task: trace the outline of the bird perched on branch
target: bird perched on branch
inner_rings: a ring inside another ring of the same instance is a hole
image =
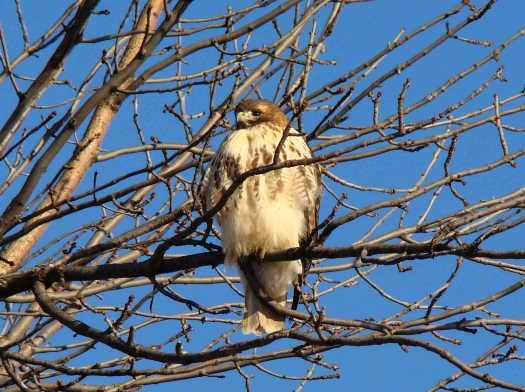
[[[222,233],[221,238],[226,265],[237,265],[245,291],[245,311],[242,323],[243,332],[259,335],[280,330],[284,327],[284,315],[276,313],[257,292],[256,284],[266,297],[285,307],[288,292],[293,283],[300,281],[304,268],[300,260],[267,262],[261,261],[265,254],[303,245],[312,238],[311,233],[316,228],[321,192],[321,172],[318,164],[299,164],[290,167],[275,169],[246,178],[236,189],[216,215]],[[203,184],[204,203],[207,209],[214,207],[231,185],[238,181],[240,175],[252,169],[286,161],[307,160],[313,156],[303,137],[290,126],[288,119],[278,106],[269,101],[245,99],[236,107],[237,130],[225,138],[206,174]],[[285,135],[281,148],[277,148]]]

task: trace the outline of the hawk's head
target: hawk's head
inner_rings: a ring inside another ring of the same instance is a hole
[[[246,99],[239,103],[235,110],[237,125],[238,129],[252,126],[263,123],[272,123],[281,129],[284,130],[288,123],[288,119],[278,106],[271,102],[266,100],[258,100]]]

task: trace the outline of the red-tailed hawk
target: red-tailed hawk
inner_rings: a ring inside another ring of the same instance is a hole
[[[303,272],[300,260],[274,262],[261,262],[260,258],[267,253],[299,246],[304,243],[316,227],[321,191],[320,169],[317,163],[273,170],[264,174],[248,177],[234,192],[216,216],[222,232],[221,237],[226,264],[250,263],[250,270],[254,273],[261,288],[267,296],[285,307],[288,290]],[[236,107],[237,130],[231,133],[222,143],[204,179],[203,191],[206,207],[212,208],[239,175],[251,169],[273,163],[276,149],[288,124],[288,119],[278,106],[268,101],[246,99]],[[249,285],[254,280],[246,276],[246,268],[239,264],[239,271],[245,291],[245,311],[242,326],[244,334],[253,333],[257,335],[281,330],[284,326],[284,316],[277,314],[258,298]],[[296,130],[290,129],[279,155],[279,162],[300,159],[311,158],[311,152],[304,139]]]

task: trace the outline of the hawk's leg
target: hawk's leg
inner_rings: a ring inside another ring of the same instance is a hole
[[[261,248],[259,248],[254,254],[252,257],[252,259],[256,261],[259,265],[260,264],[262,263],[266,253],[266,251]]]
[[[298,280],[293,282],[294,286],[294,291],[292,303],[291,308],[293,310],[297,310],[300,298],[302,297],[302,296],[303,275],[304,274],[300,274],[297,279]],[[303,301],[304,303],[304,298]]]
[[[304,283],[304,280],[310,269],[311,268],[312,260],[308,258],[301,258],[302,270],[302,274],[298,275],[297,281],[293,283],[294,285],[294,293],[292,303],[292,310],[296,310],[300,300],[303,295],[302,291],[302,287]],[[305,303],[304,298],[302,298],[302,302]]]

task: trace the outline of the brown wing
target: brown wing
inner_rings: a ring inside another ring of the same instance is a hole
[[[313,183],[313,188],[309,197],[309,198],[312,203],[310,207],[305,209],[304,213],[307,226],[306,231],[300,241],[300,246],[309,246],[313,244],[317,241],[318,235],[317,229],[319,212],[322,187],[321,178],[321,168],[318,164],[310,166],[310,171],[311,181],[308,182]],[[303,273],[306,274],[310,268],[311,264],[311,259],[309,259],[307,265],[303,260]]]
[[[299,171],[301,175],[298,186],[298,197],[303,197],[305,201],[304,214],[306,225],[306,229],[300,239],[300,247],[306,247],[311,245],[316,242],[318,235],[317,230],[319,209],[322,190],[321,175],[321,169],[319,164],[312,164],[299,167]],[[298,158],[310,158],[312,155],[310,149],[303,138],[292,138],[292,146],[298,148],[300,157]],[[311,258],[301,258],[303,272],[298,281],[298,286],[302,287],[303,281],[309,270],[312,262]],[[295,310],[299,302],[300,292],[296,287],[294,290],[294,296],[292,302],[292,309]]]
[[[212,208],[220,201],[224,194],[243,170],[242,166],[243,158],[240,154],[230,147],[232,140],[235,136],[235,133],[228,136],[221,145],[214,159],[207,170],[204,176],[201,197],[202,205],[206,211]],[[227,213],[229,206],[225,205],[217,215],[219,220],[221,216]]]
[[[319,192],[312,207],[312,208],[305,210],[305,216],[307,224],[307,229],[304,236],[301,238],[300,245],[302,247],[307,247],[316,243],[318,236],[317,228],[321,194],[320,190],[322,189],[321,178],[321,171],[317,164],[315,169],[317,181],[319,188]],[[291,310],[296,310],[300,300],[301,292],[298,288],[302,289],[304,281],[311,267],[312,259],[307,257],[301,258],[302,266],[302,274],[298,278],[298,283],[296,287],[294,287],[294,291]]]

